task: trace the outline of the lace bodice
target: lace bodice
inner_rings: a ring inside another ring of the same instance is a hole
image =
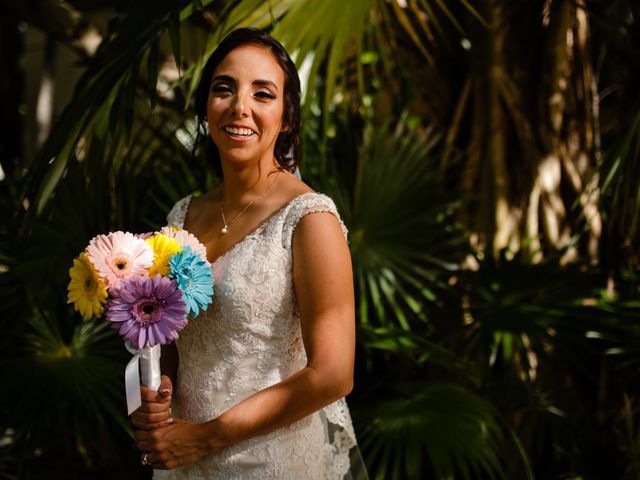
[[[293,199],[211,264],[215,281],[213,301],[208,310],[189,323],[176,342],[180,358],[176,392],[172,407],[174,416],[197,422],[210,420],[255,393],[288,377],[305,366],[306,360],[292,275],[292,254],[291,245],[294,229],[303,216],[317,212],[331,212],[339,219],[334,203],[327,196],[315,193],[305,193]],[[191,465],[167,472],[155,471],[154,479],[343,479],[349,470],[349,450],[357,444],[346,402],[342,399],[285,428],[232,445]],[[179,200],[169,214],[168,224],[182,228],[191,197]]]

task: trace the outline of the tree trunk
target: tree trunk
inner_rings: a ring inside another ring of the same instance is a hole
[[[542,101],[540,137],[543,148],[543,156],[539,165],[537,182],[541,188],[541,213],[544,223],[545,243],[553,249],[565,248],[572,236],[583,230],[585,223],[588,232],[582,244],[582,252],[571,246],[564,255],[564,261],[574,260],[582,253],[593,261],[597,260],[598,244],[601,232],[601,222],[598,209],[598,177],[594,175],[599,157],[597,127],[597,104],[594,100],[595,85],[588,46],[588,21],[586,12],[569,0],[560,0],[554,4],[548,29],[546,56],[548,60],[545,70],[551,72],[545,78]]]
[[[477,233],[477,248],[491,250],[495,256],[506,247],[515,252],[519,247],[518,220],[512,202],[512,184],[508,166],[507,134],[505,114],[501,97],[501,80],[506,76],[504,53],[505,31],[503,24],[503,13],[501,3],[493,0],[486,0],[483,4],[484,18],[489,19],[490,28],[482,30],[476,42],[481,53],[478,58],[471,129],[471,139],[467,169],[462,179],[462,187],[465,194],[470,195],[470,204],[468,211],[471,226]]]
[[[510,39],[515,33],[505,6],[496,0],[485,0],[482,5],[483,17],[489,20],[490,28],[478,30],[474,45],[477,50],[475,69],[473,73],[473,106],[468,158],[461,184],[464,193],[470,195],[466,214],[477,249],[490,251],[495,255],[504,250],[508,256],[524,248],[534,262],[555,251],[564,251],[564,262],[586,256],[596,261],[601,227],[598,205],[598,178],[594,173],[600,160],[596,87],[588,46],[589,29],[587,13],[571,0],[548,2],[550,9],[547,16],[541,15],[543,26],[542,72],[533,71],[526,61],[517,62],[528,57],[531,46],[517,44]],[[538,110],[525,104],[524,99],[533,93],[540,73],[542,85],[538,99]],[[588,232],[576,246],[571,245],[572,238],[584,230]],[[506,44],[512,56],[506,59]],[[512,58],[516,50],[521,56]]]
[[[40,86],[36,106],[36,112],[37,146],[40,147],[46,139],[50,131],[53,122],[54,112],[55,69],[56,51],[56,41],[50,36],[46,38],[42,74],[40,82]]]

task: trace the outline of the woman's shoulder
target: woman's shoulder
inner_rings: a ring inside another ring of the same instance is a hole
[[[324,194],[316,191],[303,181],[292,174],[287,173],[286,177],[283,178],[280,194],[281,198],[277,202],[283,205],[289,210],[294,210],[314,205],[324,205],[336,208],[331,198]]]
[[[331,210],[337,214],[337,210],[333,201],[330,197],[323,193],[317,192],[307,184],[293,175],[289,175],[286,180],[286,192],[283,194],[290,199],[286,204],[288,208],[292,213],[299,212],[301,213],[309,209],[319,208],[326,210]]]
[[[213,200],[218,199],[220,195],[220,191],[219,187],[214,188],[214,189],[203,194],[190,194],[182,198],[175,203],[167,216],[167,222],[169,226],[183,228],[187,216],[188,214],[190,219],[193,216],[197,216],[203,205],[209,203]]]
[[[332,222],[331,217],[335,217],[340,225],[340,227],[345,237],[347,236],[347,230],[345,226],[334,202],[328,195],[310,189],[307,191],[303,191],[291,199],[287,206],[285,225],[290,232],[287,236],[292,236],[298,225],[304,218],[311,214],[320,213],[328,213],[332,215],[328,216],[314,223],[321,227],[326,222]]]

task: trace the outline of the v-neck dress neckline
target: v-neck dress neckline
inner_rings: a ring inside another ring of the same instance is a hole
[[[317,195],[321,195],[315,192],[305,192],[290,199],[264,219],[260,223],[213,260],[208,259],[209,263],[213,266],[230,254],[234,250],[250,238],[267,227],[274,218],[281,214],[294,203],[299,201],[308,196]],[[194,195],[189,195],[184,199],[186,204],[184,208],[184,216],[179,227],[184,229],[184,223],[187,217],[189,208]]]

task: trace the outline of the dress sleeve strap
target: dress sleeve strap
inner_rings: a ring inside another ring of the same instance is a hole
[[[339,220],[342,231],[346,240],[348,231],[343,222],[332,199],[323,194],[312,192],[300,195],[292,200],[286,216],[283,235],[283,243],[285,248],[290,248],[293,235],[298,224],[301,219],[308,214],[328,212],[332,214]]]
[[[170,211],[167,216],[167,225],[173,227],[179,228],[183,228],[186,215],[192,196],[193,195],[189,195],[181,199],[176,202]]]

